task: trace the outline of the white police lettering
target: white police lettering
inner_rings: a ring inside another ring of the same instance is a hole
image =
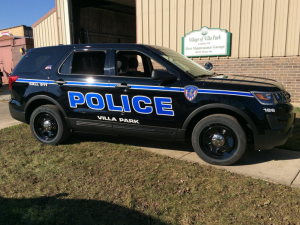
[[[116,122],[127,123],[139,124],[139,120],[134,119],[120,118],[118,120],[114,117],[110,118],[111,117],[101,116],[97,116],[99,120],[106,121]]]
[[[111,117],[101,116],[97,116],[99,120],[108,121],[116,121],[118,120],[114,117],[110,118]]]
[[[266,112],[275,112],[275,109],[273,108],[264,108],[263,110]]]
[[[143,114],[152,114],[154,110],[157,115],[166,116],[175,116],[172,106],[172,98],[168,97],[155,97],[153,102],[149,97],[140,95],[132,97],[131,102],[128,95],[120,95],[120,102],[122,102],[122,105],[115,105],[114,100],[112,94],[105,94],[105,99],[101,94],[95,93],[88,93],[85,95],[80,92],[75,92],[69,91],[68,93],[69,103],[71,108],[76,108],[80,105],[86,104],[90,109],[97,110],[103,110],[106,106],[109,111],[117,111],[127,113],[132,113],[131,107],[136,113]],[[118,122],[133,123],[139,123],[135,120],[129,120],[123,120]],[[112,119],[108,117],[101,117],[100,115],[100,120],[112,121]],[[155,106],[155,110],[153,109]]]
[[[29,85],[32,86],[47,86],[47,83],[41,83],[33,82],[29,82]]]

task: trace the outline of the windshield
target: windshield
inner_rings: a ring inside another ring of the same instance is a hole
[[[214,73],[207,70],[206,69],[190,59],[175,51],[168,48],[163,47],[159,46],[151,46],[154,48],[160,52],[161,52],[161,56],[162,56],[169,61],[181,69],[189,74],[190,74],[195,77],[200,76],[206,75],[210,76],[214,74]]]

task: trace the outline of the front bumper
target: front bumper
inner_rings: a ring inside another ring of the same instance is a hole
[[[274,148],[274,147],[284,145],[291,135],[294,127],[295,120],[296,114],[292,112],[292,116],[286,121],[284,129],[281,130],[280,128],[284,128],[279,126],[283,124],[278,122],[274,122],[270,125],[273,129],[265,131],[265,135],[255,135],[254,137],[255,145],[255,149],[258,150],[268,150]],[[275,123],[276,127],[273,127]]]
[[[286,143],[287,139],[288,140],[292,133],[294,126],[295,125],[291,125],[287,132],[284,134],[263,135],[258,135],[254,137],[255,141],[255,150],[267,150],[272,149],[277,146],[280,146]]]

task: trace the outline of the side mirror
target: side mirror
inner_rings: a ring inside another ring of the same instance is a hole
[[[208,62],[207,62],[204,67],[205,67],[205,69],[209,70],[213,69],[213,67],[212,63]]]
[[[154,80],[159,80],[163,82],[168,81],[173,81],[177,80],[177,76],[174,75],[165,70],[153,70],[151,75],[151,79]]]
[[[0,72],[0,77],[3,77],[3,72]]]

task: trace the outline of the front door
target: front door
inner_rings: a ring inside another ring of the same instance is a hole
[[[109,51],[106,49],[78,49],[70,53],[58,70],[54,70],[51,79],[53,84],[48,86],[48,93],[54,93],[56,99],[64,109],[74,131],[79,131],[83,132],[96,133],[113,134],[112,124],[110,120],[110,112],[106,105],[105,94],[109,92],[110,88],[108,83],[109,73],[107,69],[109,64]]]
[[[168,84],[162,85],[162,81],[151,80],[151,74],[154,68],[165,69],[162,65],[155,61],[149,56],[141,52],[128,50],[118,51],[112,51],[112,63],[111,68],[115,66],[114,76],[110,76],[110,83],[112,84],[111,93],[109,97],[113,99],[113,105],[109,106],[111,116],[117,120],[113,124],[115,134],[136,136],[159,139],[174,139],[179,126],[178,122],[180,117],[180,106],[184,100],[184,96],[181,92],[181,88],[180,79]]]

